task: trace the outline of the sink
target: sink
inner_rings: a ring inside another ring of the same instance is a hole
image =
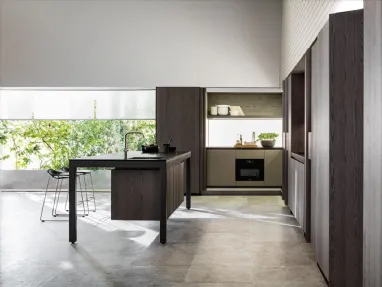
[[[143,159],[154,160],[162,160],[165,158],[163,157],[134,157],[130,158],[127,159],[136,159],[139,160],[137,159],[145,160]]]

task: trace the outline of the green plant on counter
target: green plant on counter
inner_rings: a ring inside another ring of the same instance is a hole
[[[280,135],[276,133],[260,133],[258,136],[258,140],[268,140],[272,141],[276,140],[276,138]]]

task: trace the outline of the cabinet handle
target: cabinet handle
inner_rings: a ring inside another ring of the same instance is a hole
[[[282,145],[285,150],[286,148],[286,139],[285,141],[286,134],[284,131],[282,134]]]
[[[312,146],[312,132],[308,132],[308,159],[311,160]]]

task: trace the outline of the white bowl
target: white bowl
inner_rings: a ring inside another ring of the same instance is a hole
[[[228,115],[229,113],[229,105],[217,105],[217,109],[218,115]]]

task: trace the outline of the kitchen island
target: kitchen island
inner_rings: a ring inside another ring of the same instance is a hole
[[[112,200],[111,211],[111,220],[160,220],[160,242],[165,244],[167,237],[167,220],[183,201],[184,197],[184,193],[186,193],[186,206],[189,210],[191,206],[191,186],[190,171],[191,151],[187,152],[144,154],[141,152],[126,152],[72,159],[69,160],[69,241],[74,244],[77,240],[77,217],[76,180],[78,168],[113,168],[112,173],[112,180],[111,196]]]

